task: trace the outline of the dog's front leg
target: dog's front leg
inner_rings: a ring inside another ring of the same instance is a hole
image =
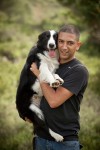
[[[47,64],[43,62],[41,62],[41,64],[39,68],[40,72],[39,79],[40,77],[40,81],[44,81],[45,82],[50,83],[50,85],[55,82],[55,79],[48,68]]]
[[[41,63],[41,64],[39,68],[40,72],[39,79],[40,77],[40,81],[43,81],[49,83],[51,87],[58,87],[59,85],[59,81],[55,80],[54,76],[52,74],[48,68],[48,65],[46,63],[42,62]]]
[[[60,78],[58,74],[54,74],[54,78],[59,81],[59,82],[61,86],[64,82],[65,81],[61,78]]]

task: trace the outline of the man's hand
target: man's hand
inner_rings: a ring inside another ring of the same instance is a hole
[[[36,64],[34,63],[33,62],[30,68],[30,70],[36,75],[37,79],[40,73],[40,71],[38,69]]]
[[[30,122],[28,123],[32,123],[32,121],[26,117],[25,116],[25,121]]]

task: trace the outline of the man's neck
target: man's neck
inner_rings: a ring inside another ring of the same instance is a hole
[[[67,63],[75,58],[74,56],[73,58],[65,60],[61,59],[60,60],[60,64],[62,64]]]

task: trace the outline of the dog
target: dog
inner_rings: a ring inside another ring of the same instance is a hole
[[[32,63],[35,62],[37,65],[40,71],[39,79],[42,81],[46,82],[52,87],[56,88],[62,84],[63,84],[64,81],[56,74],[55,73],[56,70],[59,66],[57,50],[57,32],[53,30],[48,30],[50,31],[45,31],[38,36],[38,40],[36,46],[32,47],[32,48],[30,51],[25,64],[22,70],[20,77],[19,84],[17,89],[16,100],[16,106],[18,110],[20,117],[24,119],[25,121],[25,117],[29,118],[33,123],[38,122],[39,124],[42,123],[53,138],[57,141],[63,141],[63,137],[60,135],[56,133],[46,126],[45,119],[42,111],[40,108],[40,104],[41,98],[43,95],[39,82],[35,75],[31,72],[30,68]]]

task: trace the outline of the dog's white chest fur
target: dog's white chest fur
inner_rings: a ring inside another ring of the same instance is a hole
[[[44,55],[40,53],[37,54],[37,55],[41,61],[40,62],[40,68],[39,66],[40,74],[39,76],[41,82],[42,81],[46,82],[50,84],[51,87],[52,85],[55,81],[56,80],[54,74],[56,70],[59,66],[59,62],[58,62],[57,58],[51,58],[45,50]],[[36,81],[32,87],[33,90],[37,93],[38,93],[39,96],[42,96],[43,95],[42,92],[39,81],[37,79]]]
[[[48,54],[48,52],[44,51],[44,55],[39,53],[38,55],[37,53],[38,56],[41,60],[41,64],[39,69],[40,69],[41,72],[41,67],[42,67],[44,72],[46,71],[43,69],[47,69],[43,66],[47,66],[51,73],[54,73],[59,66],[59,64],[57,58],[51,58]]]

